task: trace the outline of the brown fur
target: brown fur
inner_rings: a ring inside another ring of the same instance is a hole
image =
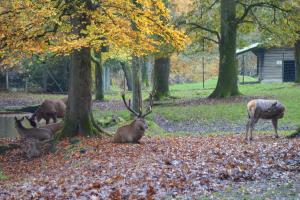
[[[119,128],[114,136],[113,141],[115,143],[139,143],[139,141],[144,135],[145,130],[148,128],[145,120],[141,118],[136,118],[131,124],[123,126]]]
[[[30,121],[34,122],[35,118],[36,119],[38,123],[41,119],[45,119],[46,120],[46,124],[49,124],[51,118],[55,124],[57,120],[57,118],[63,118],[65,115],[67,102],[67,98],[62,98],[64,99],[54,100],[44,100],[43,102],[37,110],[32,116],[30,119]],[[35,124],[33,123],[32,123],[30,124]]]
[[[58,131],[62,129],[64,125],[63,122],[57,122],[59,123],[54,123],[45,125],[40,127],[41,128],[47,129],[50,130],[53,135]]]
[[[25,128],[22,124],[23,119],[24,121],[24,117],[20,119],[20,120],[15,117],[15,126],[18,132],[22,138],[31,138],[36,139],[41,141],[50,139],[52,136],[52,134],[50,130],[49,129],[41,128]]]
[[[248,101],[247,107],[248,115],[249,119],[246,126],[246,140],[248,140],[248,135],[249,129],[250,131],[250,137],[249,139],[252,140],[253,136],[254,135],[252,135],[255,124],[257,123],[259,119],[266,119],[271,120],[275,131],[275,137],[278,138],[277,126],[278,124],[278,119],[283,118],[285,110],[284,106],[278,101],[276,100],[268,100],[256,99],[249,102]]]
[[[50,130],[53,136],[57,131],[58,131],[62,129],[64,125],[64,123],[63,122],[59,122],[57,123],[47,124],[43,126],[38,127],[41,128],[42,128]],[[37,128],[37,124],[34,122],[32,122],[30,118],[26,116],[24,117],[30,122],[31,126],[35,127],[36,128]]]

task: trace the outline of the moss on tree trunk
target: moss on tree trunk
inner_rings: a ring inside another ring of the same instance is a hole
[[[169,88],[169,84],[170,64],[170,57],[159,57],[161,58],[156,58],[154,63],[153,82],[153,86],[154,98],[157,100],[159,100],[170,95]]]
[[[300,40],[297,40],[295,44],[295,52],[296,68],[296,81],[294,82],[300,83]]]
[[[221,39],[219,49],[220,56],[219,65],[219,73],[217,85],[214,91],[209,97],[212,98],[224,98],[232,96],[239,95],[238,84],[238,72],[236,60],[236,38],[237,34],[236,11],[236,0],[221,0]]]
[[[70,85],[68,95],[68,104],[65,119],[65,125],[63,129],[62,134],[69,137],[74,136],[78,134],[85,135],[93,135],[92,113],[91,108],[92,99],[91,92],[91,64],[90,49],[85,47],[78,50],[74,50],[71,57],[70,81]]]

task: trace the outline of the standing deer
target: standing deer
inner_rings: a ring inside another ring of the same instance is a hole
[[[132,113],[136,116],[135,120],[128,125],[123,126],[117,129],[117,130],[114,136],[113,141],[115,143],[139,143],[139,141],[144,135],[145,130],[148,128],[147,124],[144,118],[152,112],[153,99],[153,95],[151,94],[150,93],[149,100],[149,105],[145,114],[143,114],[141,110],[138,112],[134,111],[130,106],[130,98],[127,105],[127,103],[125,99],[125,95],[123,92],[122,97],[122,98],[126,108]]]
[[[246,140],[248,140],[248,134],[250,128],[250,137],[249,139],[252,140],[252,133],[255,125],[258,121],[261,117],[261,119],[265,119],[272,120],[272,123],[275,130],[275,137],[277,138],[279,137],[277,131],[278,119],[283,118],[285,110],[285,107],[279,101],[275,100],[256,99],[249,102],[248,101],[247,107],[248,115],[249,119],[246,126]]]
[[[29,120],[32,126],[35,126],[35,119],[36,119],[38,123],[41,119],[45,119],[46,120],[46,124],[49,124],[51,118],[55,124],[57,120],[57,118],[63,118],[65,114],[66,110],[67,100],[67,98],[62,98],[64,99],[54,100],[44,100],[42,103]]]

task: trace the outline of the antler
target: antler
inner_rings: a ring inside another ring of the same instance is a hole
[[[150,114],[152,112],[153,100],[153,96],[154,96],[152,91],[149,95],[149,103],[146,113],[141,116],[143,118]]]
[[[131,112],[138,117],[142,116],[140,115],[142,114],[135,111],[133,109],[132,110],[130,106],[131,102],[129,98],[128,103],[128,105],[125,99],[125,93],[121,93],[123,94],[121,95],[126,108]]]

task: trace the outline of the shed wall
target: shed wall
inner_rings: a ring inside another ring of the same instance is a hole
[[[294,55],[294,48],[271,48],[265,50],[263,65],[262,69],[261,70],[262,81],[265,82],[282,82],[283,78],[282,76],[283,60],[295,60]]]

